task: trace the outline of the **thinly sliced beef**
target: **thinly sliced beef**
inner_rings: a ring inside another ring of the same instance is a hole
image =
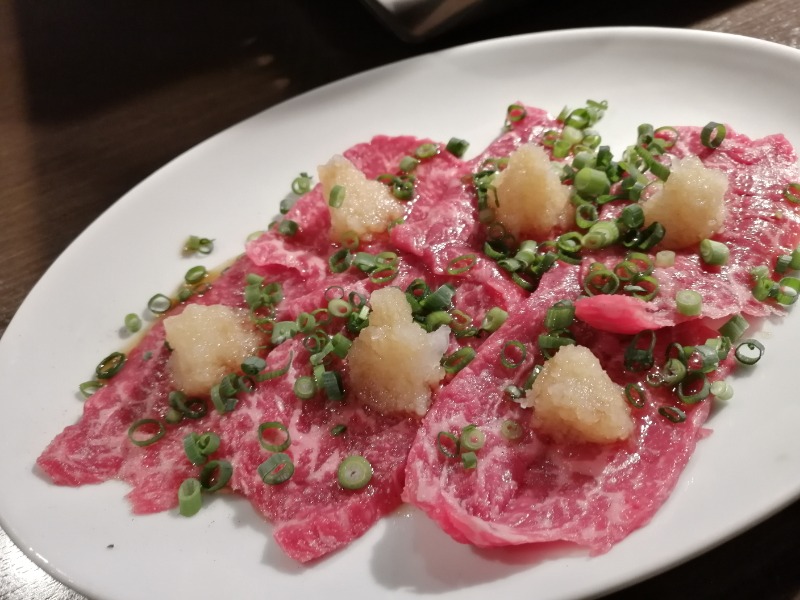
[[[689,320],[676,310],[675,294],[681,290],[695,290],[703,297],[702,317],[717,319],[740,313],[755,317],[785,313],[784,309],[772,301],[763,302],[755,299],[752,294],[753,280],[750,271],[755,267],[766,265],[773,269],[777,256],[792,252],[800,240],[800,208],[782,197],[788,183],[798,180],[797,158],[792,147],[783,136],[774,135],[754,141],[730,129],[720,148],[712,150],[701,145],[699,128],[679,127],[680,139],[670,153],[678,159],[696,153],[707,167],[721,170],[728,176],[729,186],[725,199],[727,214],[724,227],[713,239],[725,243],[731,252],[727,265],[716,267],[706,265],[699,256],[699,246],[677,251],[674,265],[655,269],[653,274],[660,282],[659,294],[649,303],[623,296],[582,298],[577,305],[577,317],[596,327],[619,333],[633,333],[646,329],[656,329]],[[624,258],[624,253],[615,250],[601,254],[600,260],[610,266]],[[587,262],[599,260],[593,255]]]
[[[404,499],[420,507],[456,540],[486,547],[561,540],[573,542],[601,553],[649,520],[671,491],[701,435],[700,429],[708,415],[708,402],[691,406],[685,423],[674,424],[657,413],[659,405],[675,403],[672,392],[660,387],[650,392],[647,407],[633,411],[636,430],[629,441],[610,445],[557,443],[537,433],[529,425],[531,414],[503,394],[508,384],[519,383],[520,374],[502,365],[499,358],[504,342],[510,338],[524,342],[531,355],[547,309],[560,298],[574,299],[580,292],[577,282],[577,269],[563,266],[545,275],[538,290],[501,329],[481,347],[477,356],[442,392],[424,420],[409,456]],[[591,348],[613,379],[621,384],[637,381],[624,370],[620,360],[630,339],[582,327],[576,334],[578,342]],[[437,433],[444,431],[456,434],[467,424],[476,424],[486,435],[486,445],[478,451],[477,468],[466,470],[459,460],[445,457],[437,447]],[[659,339],[657,351],[663,352],[667,342],[679,339],[684,343],[702,343],[716,333],[695,322],[672,329]],[[511,419],[523,425],[525,432],[520,441],[508,441],[500,434],[503,421]],[[730,369],[727,364],[714,375],[720,377]]]
[[[491,158],[504,157],[525,142],[540,142],[546,132],[563,126],[543,111],[527,106],[524,118],[513,122],[493,144],[471,161],[462,161],[443,150],[415,167],[415,197],[408,202],[405,222],[361,244],[361,251],[398,253],[397,270],[390,282],[375,282],[355,267],[333,275],[327,261],[336,248],[329,240],[330,215],[319,185],[299,200],[286,216],[299,224],[296,235],[283,235],[273,228],[247,245],[247,251],[221,275],[207,292],[187,302],[247,307],[241,290],[249,272],[281,283],[284,298],[275,308],[276,320],[290,320],[325,305],[332,296],[369,293],[388,284],[404,288],[420,277],[433,289],[448,283],[457,288],[453,305],[464,314],[451,325],[456,335],[478,326],[491,307],[501,307],[511,315],[492,335],[452,336],[449,352],[467,344],[477,351],[474,360],[434,391],[434,404],[424,420],[376,414],[347,394],[343,401],[326,400],[323,393],[303,402],[292,391],[297,377],[311,374],[309,351],[298,336],[276,346],[267,354],[268,370],[286,366],[285,375],[259,383],[252,393],[240,393],[237,408],[223,416],[212,409],[205,417],[170,426],[159,443],[139,448],[128,441],[128,427],[141,418],[164,418],[172,388],[163,323],[157,323],[130,354],[122,371],[86,402],[82,418],[59,434],[36,461],[57,485],[79,485],[117,478],[131,484],[129,497],[135,513],[151,513],[176,507],[179,483],[201,470],[186,459],[182,441],[189,432],[217,431],[222,441],[213,458],[229,460],[235,469],[228,488],[244,496],[273,524],[275,539],[289,556],[306,563],[345,546],[404,500],[416,504],[457,540],[485,547],[565,539],[600,552],[649,520],[673,488],[699,437],[709,409],[708,401],[686,407],[687,421],[674,425],[656,412],[659,406],[676,404],[673,394],[665,388],[651,389],[645,408],[634,409],[635,431],[630,441],[608,445],[556,443],[531,429],[529,412],[503,393],[508,384],[522,385],[539,354],[536,344],[547,309],[559,299],[577,300],[578,322],[572,329],[578,343],[588,346],[619,385],[639,380],[637,374],[624,371],[621,361],[632,332],[659,328],[657,354],[671,341],[697,345],[716,334],[697,319],[683,323],[674,306],[674,292],[687,286],[704,294],[704,316],[717,317],[739,312],[759,316],[780,310],[752,300],[748,270],[796,246],[800,228],[797,209],[780,198],[786,182],[797,179],[792,149],[780,135],[753,141],[732,132],[715,152],[700,146],[697,129],[683,128],[674,156],[698,153],[707,165],[723,169],[731,181],[726,229],[715,237],[731,247],[731,262],[715,271],[701,265],[694,251],[679,252],[674,267],[655,270],[662,283],[660,295],[650,304],[616,295],[582,299],[581,275],[595,259],[611,264],[624,254],[615,248],[588,256],[581,266],[558,261],[531,295],[482,252],[487,231],[478,220],[475,193],[469,180]],[[384,173],[399,174],[399,163],[428,139],[379,136],[344,153],[370,179]],[[286,450],[296,467],[292,478],[278,485],[264,484],[257,468],[271,453],[258,442],[259,424],[270,421],[284,423],[293,442]],[[472,422],[487,435],[473,470],[437,450],[438,432],[457,432]],[[352,453],[368,458],[375,474],[366,488],[343,490],[335,477],[341,460]],[[505,367],[499,358],[508,339],[523,342],[529,352],[518,368]],[[500,434],[502,423],[510,418],[524,425],[524,437],[510,442]],[[343,320],[325,326],[330,334],[342,330]],[[722,377],[731,367],[726,360],[713,377]],[[345,390],[349,379],[346,361],[341,364]],[[603,209],[606,216],[621,208],[613,203]],[[346,425],[345,433],[333,436],[332,427]]]

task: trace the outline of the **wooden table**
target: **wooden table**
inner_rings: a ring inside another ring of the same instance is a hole
[[[158,2],[63,0],[46,4],[11,0],[0,3],[0,257],[0,336],[36,280],[75,237],[110,204],[150,173],[207,137],[282,100],[341,77],[402,58],[479,39],[543,30],[602,25],[652,25],[693,28],[738,33],[800,48],[800,3],[796,0],[707,1],[658,6],[624,0],[605,6],[578,1],[542,9],[539,2],[520,3],[512,18],[505,12],[416,45],[403,42],[378,25],[362,3],[344,2],[230,0],[222,4],[208,0]],[[800,598],[800,501],[764,523],[684,565],[612,596],[616,598]],[[47,598],[61,600],[82,598],[33,565],[0,530],[0,598],[11,600]]]

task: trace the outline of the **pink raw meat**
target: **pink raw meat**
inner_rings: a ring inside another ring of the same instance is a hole
[[[752,296],[753,281],[750,272],[752,268],[765,264],[773,269],[777,256],[793,251],[800,240],[800,207],[783,198],[783,191],[789,183],[798,179],[797,160],[793,148],[782,135],[773,135],[754,141],[729,129],[721,146],[713,151],[701,145],[700,129],[695,127],[677,127],[681,137],[670,153],[679,159],[696,153],[707,167],[721,170],[728,176],[729,188],[725,198],[727,214],[723,230],[712,238],[725,243],[731,251],[728,264],[718,267],[708,266],[700,259],[698,246],[677,251],[674,265],[655,269],[653,274],[660,283],[659,293],[652,301],[646,303],[619,295],[584,298],[577,303],[576,313],[578,318],[600,329],[622,333],[631,333],[673,325],[688,320],[676,309],[675,294],[681,290],[695,290],[703,297],[702,317],[717,319],[740,313],[756,317],[785,313],[784,309],[772,301],[760,302]],[[601,253],[599,259],[609,267],[624,258],[624,251],[615,249]],[[605,218],[619,207],[609,205]],[[593,262],[599,258],[593,255],[586,262]]]
[[[563,264],[544,276],[537,293],[497,332],[481,348],[476,358],[444,389],[425,418],[409,455],[403,499],[420,507],[456,540],[485,547],[563,540],[589,547],[593,552],[603,552],[649,520],[669,494],[694,449],[710,407],[707,402],[688,407],[686,422],[676,425],[657,414],[658,405],[675,403],[673,392],[660,388],[650,391],[647,406],[633,412],[637,429],[627,442],[607,445],[555,443],[540,436],[528,425],[531,413],[503,395],[505,386],[519,383],[520,373],[503,366],[498,359],[503,343],[512,338],[530,345],[541,331],[545,312],[556,300],[578,296],[576,269]],[[584,328],[576,332],[578,342],[591,348],[611,376],[621,385],[637,379],[622,370],[621,358],[629,339]],[[486,445],[478,451],[478,467],[467,471],[458,460],[445,458],[436,445],[439,431],[456,433],[472,422],[486,434]],[[687,324],[671,330],[659,340],[657,350],[662,352],[667,342],[680,338],[684,343],[701,343],[716,333],[699,324]],[[525,432],[520,441],[508,442],[500,433],[502,422],[510,418],[523,425]],[[714,376],[721,377],[730,367],[726,364]]]

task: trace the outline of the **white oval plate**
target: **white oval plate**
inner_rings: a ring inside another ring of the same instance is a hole
[[[781,325],[765,324],[766,357],[751,376],[735,379],[736,397],[709,422],[715,433],[700,443],[674,494],[651,522],[603,556],[591,557],[581,551],[552,546],[487,552],[456,544],[419,513],[407,509],[383,521],[350,547],[313,566],[301,566],[284,557],[271,538],[271,530],[242,499],[217,499],[190,521],[170,513],[133,518],[123,497],[128,488],[119,482],[73,489],[53,486],[33,470],[34,460],[53,436],[82,413],[75,389],[104,354],[123,345],[119,332],[124,314],[141,310],[152,293],[171,289],[195,259],[182,259],[177,250],[188,233],[215,237],[218,245],[207,266],[240,253],[245,235],[269,222],[293,177],[327,160],[334,153],[378,133],[468,138],[476,151],[497,134],[507,105],[516,99],[557,112],[565,105],[578,106],[588,98],[609,100],[610,108],[599,129],[616,150],[630,141],[638,123],[703,125],[710,120],[728,122],[752,138],[781,131],[800,148],[796,82],[800,79],[800,51],[748,38],[691,31],[617,28],[555,32],[495,40],[415,58],[340,81],[272,108],[205,142],[144,181],[92,224],[53,265],[24,302],[0,343],[0,379],[4,386],[4,413],[0,421],[0,512],[3,526],[20,547],[59,580],[96,599],[223,597],[242,599],[345,592],[354,600],[393,592],[397,597],[484,598],[531,592],[540,600],[582,597],[626,585],[686,559],[754,524],[800,496],[800,403],[793,396],[797,315]]]

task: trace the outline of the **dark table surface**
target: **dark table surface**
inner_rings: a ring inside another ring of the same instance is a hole
[[[510,18],[508,11],[471,22],[426,41],[404,42],[377,23],[369,9],[355,0],[330,2],[258,0],[175,0],[163,2],[68,0],[46,3],[11,0],[0,3],[0,258],[0,336],[38,278],[75,237],[111,203],[158,168],[211,135],[281,101],[335,79],[399,59],[476,40],[528,32],[597,25],[651,25],[690,28],[742,34],[800,48],[800,1],[776,0],[676,2],[663,7],[625,0],[608,5],[577,0],[571,4],[519,3]],[[608,597],[616,598],[800,598],[800,502],[796,502],[772,518],[686,564]],[[10,600],[49,598],[59,600],[84,598],[57,582],[27,559],[0,529],[0,598]]]

